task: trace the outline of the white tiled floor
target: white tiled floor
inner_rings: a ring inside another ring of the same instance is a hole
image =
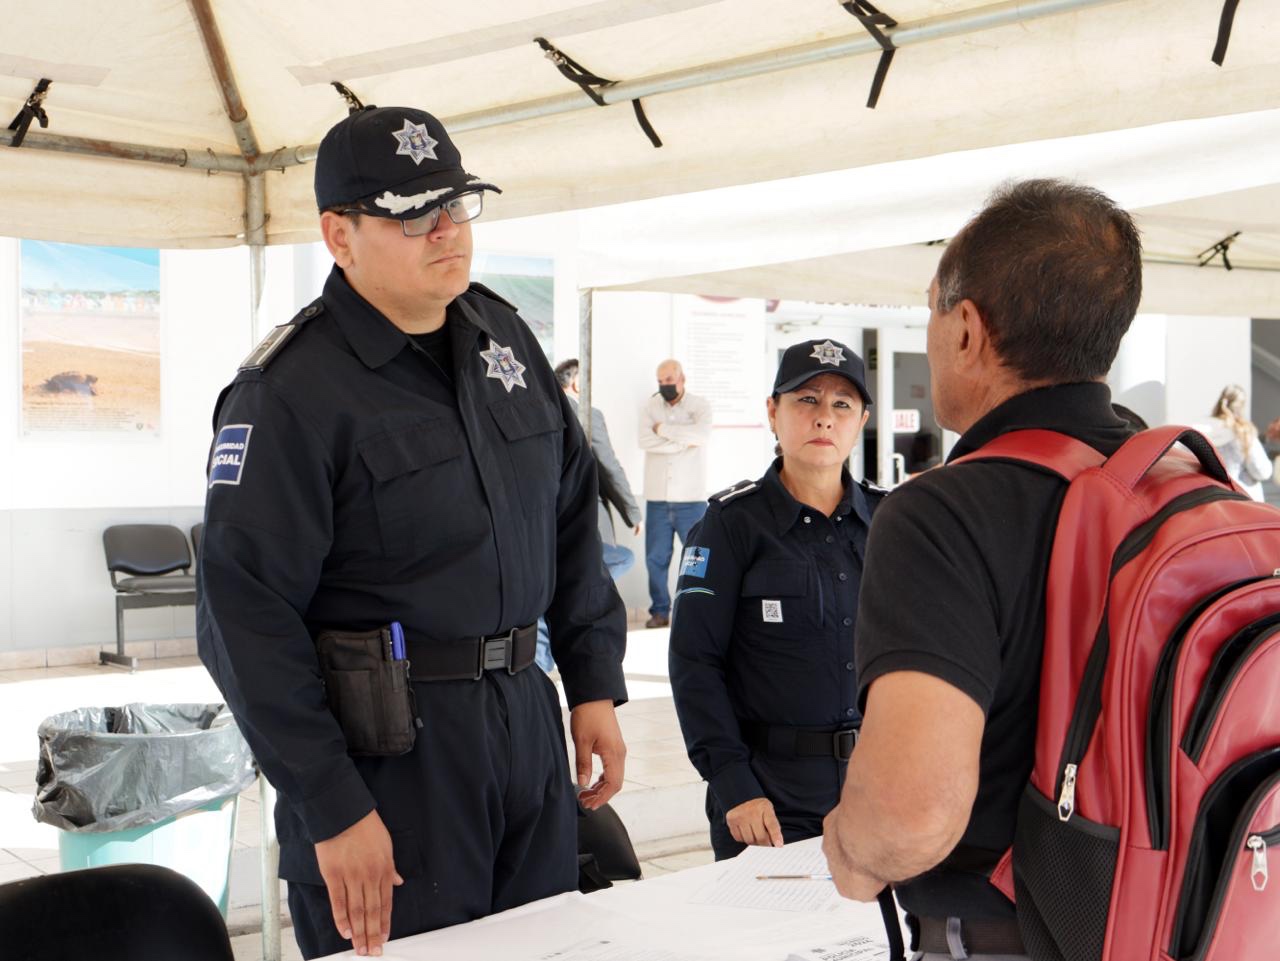
[[[49,715],[77,707],[146,702],[218,702],[220,695],[196,657],[143,661],[135,675],[116,668],[91,665],[0,671],[0,883],[58,871],[58,830],[36,822],[30,812],[35,790],[38,723]],[[666,680],[667,630],[631,631],[625,664],[631,701],[619,711],[619,720],[628,748],[625,789],[614,802],[641,853],[644,875],[650,877],[706,863],[712,858],[706,841],[700,778],[688,763]],[[258,901],[257,851],[261,835],[257,786],[242,793],[233,858],[232,922],[253,923]],[[233,938],[237,959],[252,961],[261,957],[261,936],[257,932]],[[282,939],[285,961],[300,959],[290,928],[285,928]]]

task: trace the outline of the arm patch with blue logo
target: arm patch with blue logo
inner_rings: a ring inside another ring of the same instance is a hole
[[[215,441],[210,462],[209,477],[209,487],[218,484],[240,485],[247,454],[250,436],[253,426],[248,424],[222,426]]]
[[[680,575],[702,578],[706,576],[707,567],[709,562],[710,549],[698,546],[685,548],[680,569]]]

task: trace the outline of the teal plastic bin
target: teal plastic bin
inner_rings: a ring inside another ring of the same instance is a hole
[[[228,910],[231,855],[233,850],[239,797],[234,795],[201,806],[189,812],[168,818],[149,826],[104,833],[59,832],[60,867],[63,871],[125,863],[144,863],[171,868],[191,879],[215,902],[225,918]]]
[[[130,705],[121,707],[77,709],[47,718],[39,727],[40,753],[34,814],[38,820],[59,827],[60,868],[70,870],[125,863],[144,863],[168,867],[188,877],[205,891],[225,916],[229,903],[229,878],[240,792],[252,784],[256,776],[252,755],[223,704]]]

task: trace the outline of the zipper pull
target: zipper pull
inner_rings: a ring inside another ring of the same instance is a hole
[[[1064,769],[1063,784],[1057,807],[1059,820],[1065,823],[1071,818],[1075,808],[1075,795],[1077,768],[1077,764],[1067,764]]]
[[[1265,840],[1259,835],[1253,834],[1247,838],[1246,845],[1253,853],[1251,872],[1251,880],[1254,890],[1260,892],[1264,890],[1268,881],[1268,867],[1266,855],[1267,847]]]

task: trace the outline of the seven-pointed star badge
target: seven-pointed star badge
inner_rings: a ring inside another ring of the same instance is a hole
[[[835,345],[828,340],[822,344],[814,346],[813,352],[810,357],[818,360],[823,364],[829,364],[835,366],[841,365],[845,360],[843,349]]]
[[[403,128],[399,131],[392,131],[393,137],[397,140],[398,144],[396,155],[408,155],[418,166],[424,158],[438,159],[433,147],[439,143],[428,135],[426,124],[413,124],[405,118]]]
[[[500,345],[490,338],[488,350],[481,351],[480,356],[488,363],[487,377],[501,380],[503,385],[509,394],[515,385],[528,389],[522,374],[527,368],[515,358],[511,349]]]

